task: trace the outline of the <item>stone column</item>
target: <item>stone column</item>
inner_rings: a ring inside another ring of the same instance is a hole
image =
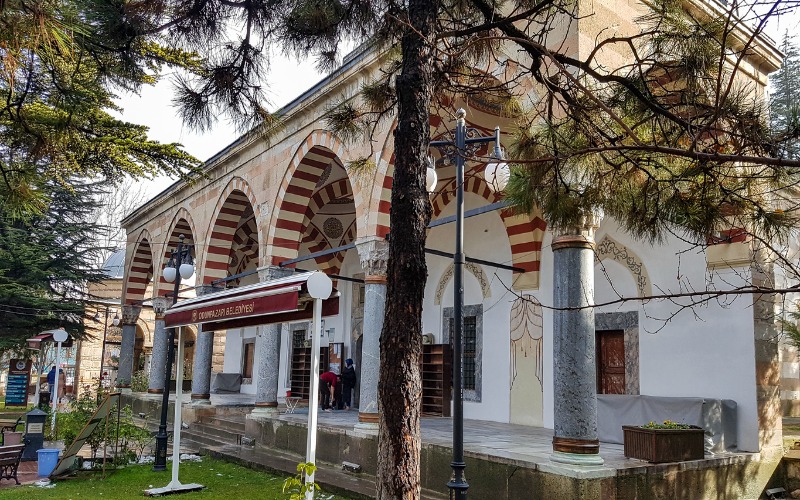
[[[378,394],[378,382],[380,370],[380,337],[384,320],[386,293],[386,278],[388,254],[388,243],[384,238],[372,237],[356,243],[362,267],[365,273],[365,296],[361,361],[360,395],[359,408],[359,423],[357,427],[363,429],[377,430],[379,419]]]
[[[203,327],[199,325],[195,346],[192,379],[192,390],[191,399],[193,404],[210,404],[210,388],[211,370],[214,336],[214,331],[205,331],[199,330]]]
[[[152,305],[155,317],[155,322],[152,351],[150,364],[149,383],[148,393],[155,394],[159,394],[163,393],[165,386],[166,369],[168,350],[168,333],[165,325],[164,316],[168,307],[168,299],[161,297],[153,298]]]
[[[249,416],[252,418],[261,418],[278,415],[278,403],[277,394],[280,365],[280,345],[282,324],[276,324],[262,325],[258,327],[255,345],[255,358],[256,396],[255,407]],[[268,281],[292,274],[293,270],[273,266],[259,269],[259,277],[261,282]]]
[[[120,351],[119,365],[117,377],[117,385],[121,388],[130,388],[133,371],[134,351],[135,347],[136,325],[141,310],[141,306],[125,305],[123,311],[122,323],[123,323]]]
[[[197,334],[194,354],[192,378],[192,391],[191,396],[192,404],[197,405],[210,405],[210,390],[214,336],[214,331],[202,331],[202,325],[197,325]],[[196,287],[197,296],[204,295],[222,290],[205,285]]]
[[[590,307],[594,302],[594,232],[599,222],[599,216],[592,215],[583,218],[576,226],[562,230],[552,241],[554,269],[554,311],[553,315],[554,359],[554,431],[552,460],[556,462],[584,465],[600,465],[604,461],[599,455],[599,441],[597,435],[597,410],[594,308]]]

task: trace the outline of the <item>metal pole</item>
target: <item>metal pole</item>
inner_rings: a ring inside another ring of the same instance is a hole
[[[183,327],[179,327],[177,336],[178,342],[177,356],[179,360],[176,370],[176,392],[173,428],[173,447],[172,476],[171,481],[167,487],[172,489],[182,486],[179,480],[180,452],[180,439],[182,420],[182,407],[181,403],[182,395],[182,383],[184,365],[183,361],[184,345],[182,333]]]
[[[314,300],[312,335],[312,361],[310,379],[309,410],[307,440],[306,463],[315,463],[316,441],[317,436],[318,412],[318,394],[320,382],[320,372],[319,368],[320,362],[320,341],[322,306],[322,299],[316,298]],[[306,484],[313,484],[314,480],[314,474],[306,475]],[[313,488],[306,493],[306,500],[313,500],[314,492]]]
[[[165,368],[165,383],[164,390],[162,394],[162,402],[159,429],[156,439],[156,454],[153,471],[166,471],[166,461],[168,444],[167,427],[167,418],[172,368],[175,356],[175,328],[170,328],[168,343],[168,356]],[[176,268],[176,273],[175,282],[172,299],[172,306],[177,300],[181,279],[179,268],[182,260],[183,246],[183,234],[179,239],[178,247],[177,251],[173,253],[173,264]],[[175,404],[180,404],[177,400]]]
[[[57,407],[58,399],[57,395],[58,393],[59,379],[60,359],[61,344],[60,340],[57,344],[57,348],[55,360],[55,376],[53,394],[51,395],[52,399],[52,410],[51,433],[54,432],[55,427],[56,423]]]
[[[454,258],[454,306],[453,357],[453,404],[454,408],[453,417],[453,460],[451,464],[453,475],[448,485],[451,500],[467,500],[468,484],[464,476],[465,463],[463,453],[463,365],[462,361],[463,345],[463,272],[464,257],[463,240],[464,208],[464,157],[466,146],[466,136],[465,111],[461,108],[457,114],[455,134],[456,158],[456,236]]]
[[[104,357],[107,337],[107,325],[108,321],[109,307],[106,305],[105,314],[104,333],[101,348],[99,375],[98,387],[96,400],[99,406],[101,398],[102,387],[103,379]]]

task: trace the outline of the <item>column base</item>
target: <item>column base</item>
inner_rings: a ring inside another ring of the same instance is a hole
[[[380,413],[363,412],[359,412],[358,417],[359,423],[370,423],[379,424],[380,418]]]
[[[147,393],[150,394],[163,394],[163,389],[152,389],[148,388]]]
[[[211,404],[210,399],[210,395],[192,394],[191,397],[191,406],[210,406]]]
[[[575,438],[567,438],[554,436],[552,442],[552,447],[554,452],[559,452],[571,454],[592,454],[597,455],[599,452],[599,440],[594,440]]]
[[[604,459],[597,454],[568,453],[564,452],[554,451],[550,456],[550,461],[558,463],[572,465],[596,466],[604,464]]]
[[[269,419],[279,416],[280,412],[277,406],[277,402],[271,403],[261,403],[257,402],[255,407],[247,417],[247,418],[252,419]]]

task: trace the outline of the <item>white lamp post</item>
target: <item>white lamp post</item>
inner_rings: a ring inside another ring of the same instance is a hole
[[[53,330],[46,332],[52,334],[53,339],[57,344],[55,360],[55,374],[54,387],[52,397],[52,407],[53,409],[51,425],[51,432],[53,432],[55,428],[57,411],[59,383],[60,359],[60,355],[62,344],[62,342],[66,341],[69,337],[68,333],[62,328],[60,329]]]
[[[321,332],[322,301],[330,296],[332,289],[332,281],[327,275],[321,272],[314,272],[308,279],[306,284],[308,292],[314,300],[313,316],[312,353],[312,360],[310,378],[309,412],[308,423],[307,444],[306,463],[315,463],[318,413],[319,367],[320,359],[319,360],[320,337],[317,332]],[[306,475],[306,484],[314,484],[314,474]],[[314,495],[313,488],[306,492],[306,500],[312,500]]]

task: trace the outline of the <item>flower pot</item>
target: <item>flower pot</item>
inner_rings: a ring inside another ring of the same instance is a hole
[[[636,426],[623,426],[624,440],[624,455],[628,458],[635,458],[655,463],[675,462],[700,459],[704,459],[704,429],[697,427],[686,429],[653,429]]]

